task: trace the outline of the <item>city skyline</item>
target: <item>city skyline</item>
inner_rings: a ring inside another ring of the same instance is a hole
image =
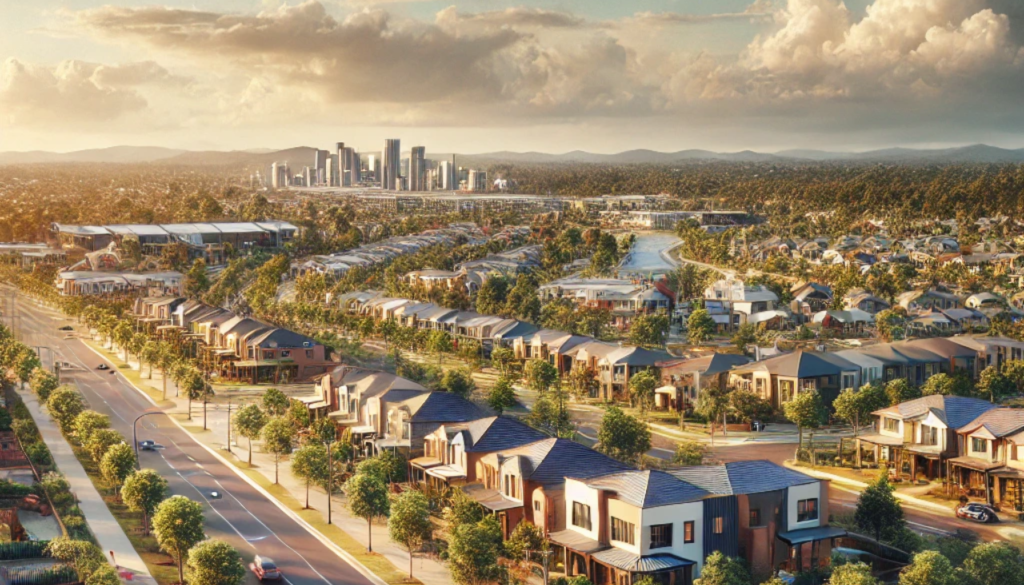
[[[893,146],[938,147],[980,143],[1019,149],[1024,119],[1014,107],[1024,79],[1024,8],[1010,0],[755,0],[649,0],[622,5],[610,2],[387,2],[368,0],[290,2],[225,0],[96,7],[85,1],[46,1],[4,8],[10,33],[0,40],[0,150],[73,150],[124,145],[154,145],[195,150],[278,149],[303,144],[330,144],[339,134],[358,150],[375,150],[387,135],[438,152],[567,151],[616,152],[637,148],[670,151],[688,149],[780,151],[789,148],[860,150]]]

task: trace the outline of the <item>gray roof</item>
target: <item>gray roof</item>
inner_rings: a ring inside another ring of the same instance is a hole
[[[984,427],[996,437],[1003,437],[1024,429],[1024,409],[1006,408],[995,408],[982,414],[958,430],[962,432],[971,432],[979,428]]]
[[[518,455],[526,460],[523,473],[526,478],[544,485],[559,485],[564,483],[566,476],[584,479],[613,472],[632,469],[631,467],[583,445],[566,439],[549,438],[504,452],[502,456],[509,457]]]
[[[604,564],[614,566],[625,571],[640,573],[646,573],[670,570],[695,565],[694,561],[682,559],[671,554],[663,553],[643,557],[619,548],[610,548],[593,554],[594,559]]]
[[[797,378],[812,378],[837,375],[844,371],[859,371],[860,367],[845,359],[832,353],[798,350],[798,351],[751,364],[740,369],[747,371],[762,368],[773,374]]]
[[[434,391],[420,394],[403,402],[411,408],[413,422],[467,422],[480,418],[484,413],[471,402],[455,394],[441,391]]]
[[[499,416],[479,419],[469,423],[468,432],[473,443],[466,448],[466,452],[492,452],[517,447],[547,438],[545,434],[513,418]]]
[[[934,412],[939,419],[949,428],[958,429],[971,422],[987,411],[997,408],[994,404],[981,399],[955,396],[932,395],[908,401],[877,411],[878,414],[896,414],[905,419],[910,419],[925,415],[929,412]]]
[[[820,481],[812,477],[765,460],[731,462],[721,466],[700,466],[686,467],[670,471],[671,474],[716,495],[741,495],[775,491],[798,485],[803,485]]]
[[[712,494],[679,478],[664,472],[655,470],[619,472],[592,478],[586,482],[587,486],[615,492],[620,500],[642,508],[650,508],[695,501]]]
[[[662,368],[672,368],[680,372],[698,372],[704,375],[712,375],[731,370],[735,366],[745,365],[750,362],[750,358],[736,354],[715,353],[711,355],[685,359],[675,359],[663,362],[659,362],[658,366]]]

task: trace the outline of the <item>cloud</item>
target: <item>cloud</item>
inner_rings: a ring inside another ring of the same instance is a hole
[[[513,7],[503,10],[472,13],[458,12],[454,5],[437,12],[436,19],[437,24],[449,30],[453,30],[460,25],[478,28],[500,28],[504,27],[521,28],[577,28],[585,26],[588,22],[583,18],[570,13],[531,7]]]
[[[637,12],[633,16],[620,21],[610,21],[606,23],[606,27],[613,28],[632,25],[660,27],[730,21],[749,21],[760,22],[769,21],[774,11],[774,4],[769,0],[757,0],[741,12],[700,14],[671,12]]]

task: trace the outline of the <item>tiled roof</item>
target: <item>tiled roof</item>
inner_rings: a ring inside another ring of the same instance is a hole
[[[643,557],[619,548],[610,548],[593,554],[594,559],[604,564],[611,565],[625,571],[644,573],[672,570],[696,564],[695,562],[683,559],[666,553],[651,555]]]
[[[619,472],[592,478],[585,483],[592,487],[615,492],[621,500],[643,509],[695,501],[711,494],[707,491],[665,472],[653,470]]]
[[[995,408],[985,412],[959,429],[962,432],[971,432],[979,428],[984,427],[996,437],[1003,437],[1024,429],[1024,409],[1006,408]]]
[[[585,446],[566,439],[549,438],[500,453],[504,457],[520,456],[524,461],[523,477],[545,485],[558,485],[564,483],[565,477],[573,477],[583,479],[618,471],[631,470],[631,467]]]
[[[509,417],[498,416],[479,419],[470,423],[468,431],[473,443],[465,450],[469,452],[492,452],[516,447],[547,438],[545,434],[529,426]]]
[[[441,391],[422,393],[404,402],[413,413],[412,422],[466,422],[480,418],[484,413],[471,402],[455,394]]]
[[[958,429],[969,423],[988,411],[997,407],[988,401],[974,398],[953,396],[932,395],[908,401],[899,404],[876,412],[880,414],[885,413],[897,414],[904,419],[909,419],[926,415],[930,410],[950,428]]]
[[[765,460],[730,462],[722,466],[693,466],[670,471],[671,474],[716,495],[735,495],[759,493],[779,490],[794,486],[817,482],[817,479]]]

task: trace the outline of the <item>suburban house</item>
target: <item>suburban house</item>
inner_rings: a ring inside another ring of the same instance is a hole
[[[848,310],[857,309],[873,315],[890,308],[891,304],[886,300],[871,294],[861,289],[850,290],[843,299],[844,307]]]
[[[1024,509],[1024,494],[1021,487],[1024,482],[1024,409],[994,408],[985,412],[958,430],[961,456],[948,460],[948,487],[953,495],[965,495],[969,497],[982,497],[990,504],[1006,505],[1017,511]]]
[[[898,304],[909,312],[914,313],[929,310],[941,310],[957,308],[962,306],[958,297],[954,294],[933,289],[927,290],[910,291],[900,294],[897,298]]]
[[[874,431],[857,437],[858,463],[865,444],[873,453],[875,462],[887,461],[893,463],[897,474],[915,480],[921,471],[928,480],[945,477],[945,465],[948,460],[960,455],[957,431],[984,413],[997,407],[988,401],[968,397],[933,395],[908,401],[876,411],[872,415],[876,418]]]
[[[696,404],[703,389],[711,387],[725,390],[728,385],[729,372],[735,367],[750,363],[750,358],[736,354],[715,353],[710,355],[692,358],[678,358],[656,363],[656,367],[660,370],[662,386],[656,389],[655,407],[682,411],[693,408]]]
[[[739,279],[723,279],[714,283],[705,290],[704,297],[706,301],[719,301],[731,314],[729,326],[734,327],[748,323],[755,324],[774,321],[778,325],[789,320],[790,316],[786,311],[779,310],[778,305],[779,299],[776,294],[763,285],[747,286]]]
[[[837,397],[840,391],[846,388],[858,388],[861,367],[834,353],[799,350],[734,368],[731,373],[731,380],[754,392],[777,408],[794,399],[799,391],[818,390],[827,406]]]
[[[633,375],[645,370],[652,370],[658,377],[657,364],[673,358],[667,352],[660,350],[650,350],[640,347],[621,347],[605,355],[597,360],[598,381],[600,386],[599,396],[605,400],[621,400],[629,397],[629,382]]]
[[[60,296],[103,296],[121,294],[136,296],[153,296],[157,297],[182,295],[183,291],[183,274],[174,271],[139,273],[92,271],[82,271],[59,271],[54,283]]]
[[[812,282],[808,282],[795,286],[791,291],[793,295],[792,308],[793,312],[804,315],[810,315],[828,309],[831,305],[833,294],[831,288],[825,285]]]
[[[633,318],[640,314],[663,313],[667,314],[671,309],[673,300],[652,283],[647,281],[616,279],[588,278],[564,278],[541,286],[538,293],[543,301],[561,298],[568,299],[581,306],[608,309],[612,315],[612,325],[624,330],[629,328]]]

